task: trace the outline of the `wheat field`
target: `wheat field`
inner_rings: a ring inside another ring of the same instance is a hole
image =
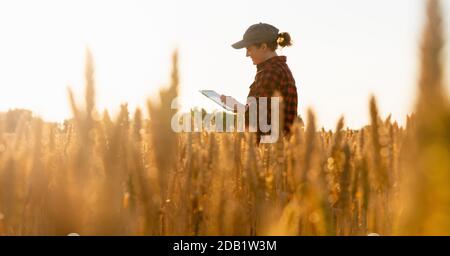
[[[427,6],[427,18],[423,31],[420,52],[420,69],[416,107],[403,128],[389,117],[380,117],[375,97],[367,104],[371,114],[371,123],[358,130],[345,129],[344,117],[339,120],[333,132],[316,127],[314,111],[309,109],[304,125],[295,123],[293,135],[274,144],[255,145],[255,136],[251,133],[217,133],[213,132],[175,133],[171,130],[170,121],[174,113],[169,104],[178,94],[178,77],[177,52],[173,56],[173,65],[169,87],[160,91],[160,105],[148,100],[147,109],[130,111],[126,105],[122,105],[120,114],[112,118],[107,111],[99,114],[95,104],[95,70],[91,54],[87,50],[85,71],[86,85],[84,104],[78,104],[70,89],[68,95],[74,117],[61,124],[45,122],[28,111],[16,110],[0,115],[0,235],[66,235],[73,232],[82,235],[345,235],[450,235],[450,106],[444,87],[444,67],[442,58],[445,47],[439,1],[429,0]]]

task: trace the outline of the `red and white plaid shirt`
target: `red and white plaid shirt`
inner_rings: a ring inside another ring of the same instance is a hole
[[[277,90],[281,95],[284,112],[281,108],[279,112],[283,111],[284,134],[289,134],[292,125],[297,116],[298,96],[294,78],[286,62],[286,56],[275,56],[257,65],[257,72],[255,77],[255,81],[251,84],[248,97],[254,97],[258,100],[259,97],[267,97],[267,124],[270,124],[271,116],[271,106],[270,97],[273,97]],[[248,127],[249,121],[249,106],[247,103],[245,115],[246,124]],[[259,120],[258,123],[258,139],[263,134],[259,128]]]

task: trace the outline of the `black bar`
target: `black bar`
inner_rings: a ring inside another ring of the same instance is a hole
[[[14,255],[26,252],[64,255],[75,253],[79,255],[98,253],[102,255],[109,250],[116,255],[154,255],[181,256],[214,255],[230,256],[245,255],[265,255],[269,256],[282,255],[311,255],[310,251],[319,256],[324,253],[335,254],[339,253],[363,255],[367,253],[382,255],[394,253],[416,253],[420,251],[428,252],[426,255],[439,255],[448,250],[450,237],[313,237],[244,237],[222,236],[196,237],[94,237],[79,236],[69,236],[65,237],[0,237],[0,246],[4,252],[12,250]]]

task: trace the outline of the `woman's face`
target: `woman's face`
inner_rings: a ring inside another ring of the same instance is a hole
[[[252,60],[254,65],[257,65],[262,62],[266,59],[268,54],[270,50],[268,48],[266,44],[263,44],[259,47],[255,46],[257,45],[251,45],[253,46],[246,47],[246,57],[250,57]]]

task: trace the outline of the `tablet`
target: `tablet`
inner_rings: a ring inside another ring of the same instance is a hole
[[[224,103],[221,101],[220,96],[218,93],[213,90],[200,90],[201,93],[225,109],[229,111],[233,111],[233,108],[232,108],[228,106]]]

